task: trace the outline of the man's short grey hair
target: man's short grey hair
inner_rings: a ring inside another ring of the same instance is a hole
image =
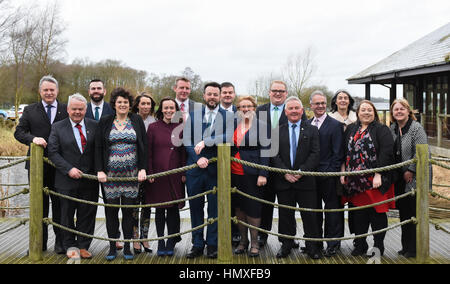
[[[313,97],[317,95],[319,95],[325,98],[325,100],[327,100],[327,96],[321,91],[320,90],[316,90],[313,92],[312,93],[310,97],[310,103],[312,103]]]
[[[46,82],[50,82],[55,84],[57,88],[58,89],[59,89],[59,85],[57,80],[53,77],[50,75],[45,75],[47,76],[43,76],[40,80],[39,85],[39,90],[40,90],[43,83]]]
[[[68,106],[70,106],[71,102],[74,100],[82,102],[87,106],[87,102],[86,98],[82,95],[78,93],[77,93],[75,94],[74,94],[70,96],[69,95],[68,102]]]
[[[303,108],[303,105],[301,100],[296,96],[291,96],[287,98],[285,102],[285,105],[287,105],[287,103],[291,101],[295,101],[299,102],[302,108]]]

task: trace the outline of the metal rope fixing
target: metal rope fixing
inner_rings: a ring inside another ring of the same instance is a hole
[[[233,161],[241,164],[247,166],[268,171],[275,172],[281,174],[289,174],[307,176],[324,176],[333,177],[363,175],[392,170],[416,163],[418,159],[413,159],[400,163],[383,167],[378,168],[359,171],[347,172],[315,172],[299,171],[301,170],[296,171],[276,168],[261,165],[249,162],[231,157],[231,161]]]
[[[241,221],[236,217],[232,217],[231,219],[234,223],[243,225],[248,228],[257,230],[257,231],[272,235],[283,238],[290,239],[306,241],[314,241],[318,242],[329,241],[341,241],[362,238],[381,233],[391,230],[409,223],[416,223],[416,219],[412,218],[380,230],[371,232],[372,233],[368,233],[361,235],[356,235],[352,237],[332,238],[310,238],[298,237],[271,232],[271,231],[264,230],[254,226]]]
[[[218,221],[218,218],[210,219],[205,223],[190,230],[183,232],[162,237],[150,239],[116,239],[99,237],[92,235],[86,234],[66,227],[61,225],[54,222],[50,219],[48,218],[44,218],[43,221],[44,223],[53,225],[61,229],[84,237],[96,239],[105,241],[116,242],[144,242],[157,241],[166,239],[179,236],[190,233],[196,230],[201,229]]]
[[[232,188],[232,193],[236,193],[248,198],[276,207],[293,210],[298,211],[314,212],[325,213],[336,212],[353,211],[360,210],[373,207],[401,199],[411,195],[415,195],[415,190],[406,193],[384,201],[363,206],[357,207],[337,209],[319,209],[305,208],[301,208],[280,204],[274,203],[261,199],[255,197],[247,194],[240,191],[236,188]]]

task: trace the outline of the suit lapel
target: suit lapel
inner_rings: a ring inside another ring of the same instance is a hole
[[[51,126],[50,121],[49,122],[48,117],[43,105],[42,101],[40,101],[39,103],[38,101],[38,105],[37,107],[43,120],[44,121],[49,125]]]

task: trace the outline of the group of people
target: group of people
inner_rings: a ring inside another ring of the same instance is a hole
[[[232,83],[207,83],[204,88],[202,104],[189,99],[192,83],[184,76],[177,79],[173,88],[176,98],[165,97],[157,104],[148,92],[135,97],[125,88],[116,88],[110,94],[110,103],[105,102],[106,88],[101,80],[91,80],[88,88],[90,103],[80,94],[71,95],[66,106],[57,100],[59,89],[57,79],[45,75],[39,82],[41,101],[26,107],[15,132],[16,140],[27,145],[34,143],[45,148],[44,153],[56,166],[44,165],[44,186],[63,194],[85,200],[97,202],[100,190],[105,204],[106,227],[109,239],[120,239],[121,231],[125,240],[146,239],[149,233],[151,209],[147,205],[140,209],[115,206],[156,204],[155,223],[158,240],[157,256],[171,256],[180,238],[180,211],[186,204],[169,202],[179,200],[209,191],[217,185],[217,165],[209,160],[217,156],[217,144],[232,143],[231,155],[237,159],[277,168],[298,171],[298,174],[281,174],[253,168],[237,162],[231,164],[231,185],[249,195],[292,207],[338,209],[344,206],[361,206],[389,199],[415,187],[415,165],[398,170],[361,176],[331,177],[302,176],[301,171],[344,172],[377,168],[414,158],[416,144],[425,144],[427,137],[406,100],[398,99],[391,106],[392,122],[391,129],[380,123],[375,106],[368,100],[361,101],[355,113],[353,98],[346,90],[337,91],[331,102],[331,113],[327,114],[327,97],[320,91],[313,92],[310,101],[313,118],[307,119],[301,100],[294,96],[289,97],[286,84],[282,81],[272,81],[269,92],[270,103],[259,106],[252,96],[237,97]],[[75,202],[51,195],[44,197],[44,217],[48,216],[51,197],[53,222],[90,235],[94,234],[97,206]],[[305,238],[338,238],[344,236],[344,214],[340,212],[322,214],[302,210],[301,214]],[[273,206],[235,194],[232,198],[232,210],[239,220],[267,231],[272,230]],[[387,227],[387,211],[396,205],[392,202],[371,208],[349,212],[348,221],[350,232],[358,235],[367,233],[370,224],[375,231]],[[232,240],[236,247],[233,253],[257,257],[269,236],[240,224],[231,227]],[[186,258],[196,258],[205,254],[209,258],[217,258],[217,223],[211,223],[206,228],[192,231],[192,247]],[[81,258],[92,258],[89,248],[92,240],[54,227],[56,252],[63,254],[71,247],[79,248]],[[189,201],[191,227],[196,228],[204,224],[205,198],[208,218],[217,218],[217,194],[210,194]],[[107,260],[116,259],[118,250],[123,249],[123,257],[128,260],[141,251],[152,252],[148,242],[121,243],[111,240]],[[313,259],[335,256],[340,247],[340,241],[329,241],[325,250],[321,242],[307,241],[301,249]],[[280,207],[278,233],[291,236],[296,236],[295,211]],[[415,257],[415,230],[412,224],[402,226],[402,253],[407,257]],[[415,215],[414,196],[397,202],[402,221]],[[290,238],[279,238],[281,246],[277,258],[287,257],[298,244]],[[193,164],[199,166],[186,172],[151,179],[147,176]],[[353,256],[365,254],[369,248],[365,238],[354,240]],[[385,232],[374,236],[374,245],[383,253]],[[44,224],[43,249],[47,249],[48,230]],[[83,174],[96,175],[98,180],[84,179]],[[120,231],[119,210],[123,213]]]

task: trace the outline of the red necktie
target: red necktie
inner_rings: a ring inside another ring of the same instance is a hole
[[[80,124],[78,124],[74,127],[78,128],[80,134],[82,149],[83,153],[84,152],[87,142],[85,137],[82,131],[82,128]]]
[[[184,112],[185,112],[185,105],[183,102],[181,105],[181,111]]]

